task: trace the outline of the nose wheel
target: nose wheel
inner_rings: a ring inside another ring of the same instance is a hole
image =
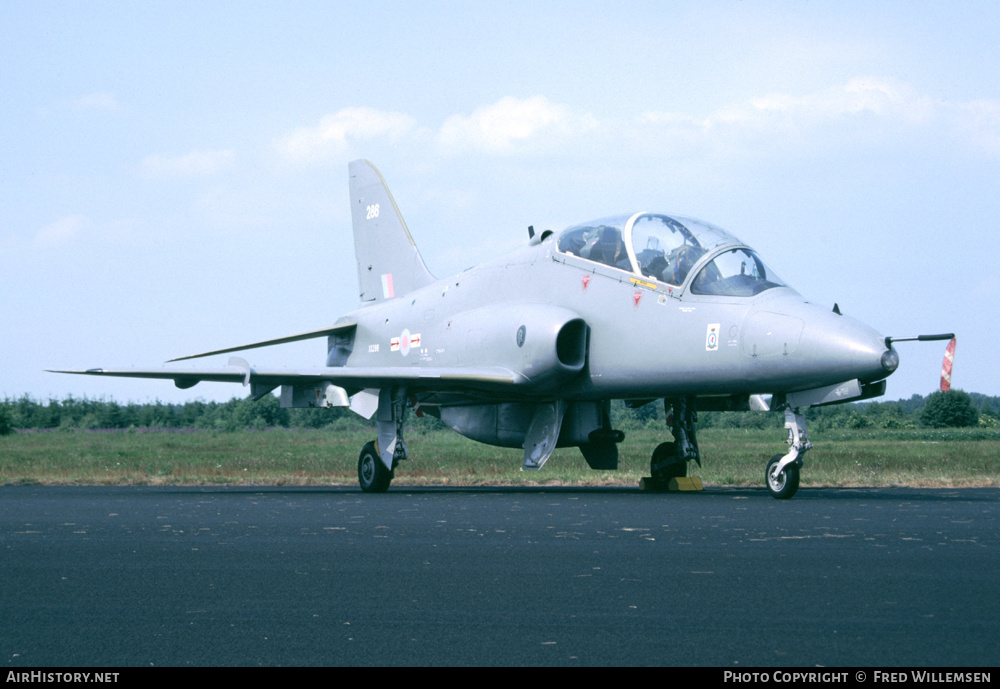
[[[799,486],[799,471],[803,463],[804,454],[813,447],[807,436],[805,418],[799,409],[785,408],[785,427],[789,433],[788,443],[790,447],[788,454],[779,454],[772,457],[767,464],[765,472],[765,483],[772,497],[779,499],[788,499],[794,496]]]

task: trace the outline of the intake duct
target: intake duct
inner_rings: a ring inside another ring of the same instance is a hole
[[[575,313],[566,309],[549,305],[527,304],[513,309],[503,318],[511,325],[506,328],[514,332],[517,351],[513,352],[517,367],[526,378],[539,385],[562,383],[580,373],[586,365],[587,355],[588,329],[586,322]],[[513,317],[513,322],[507,319]]]
[[[581,371],[586,363],[587,345],[587,325],[582,318],[577,317],[563,323],[558,332],[556,339],[556,354],[560,364],[568,370],[575,373]]]
[[[586,322],[573,311],[549,304],[519,303],[477,309],[453,316],[453,331],[461,324],[469,324],[469,351],[477,354],[467,359],[478,359],[477,363],[503,366],[521,374],[528,380],[530,385],[545,388],[560,384],[579,374],[587,363],[589,330]]]

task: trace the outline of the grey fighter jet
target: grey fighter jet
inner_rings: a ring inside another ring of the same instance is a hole
[[[326,328],[175,359],[193,359],[313,338],[328,338],[325,366],[261,371],[235,356],[222,369],[94,369],[63,372],[95,375],[171,379],[182,389],[203,381],[242,382],[255,400],[279,388],[282,407],[346,407],[376,421],[377,437],[363,447],[357,464],[362,491],[385,492],[407,452],[402,425],[408,409],[434,416],[459,433],[482,443],[523,449],[523,469],[540,470],[556,447],[577,446],[592,469],[616,469],[622,432],[611,427],[610,400],[619,399],[634,407],[663,399],[673,439],[654,449],[650,467],[654,486],[687,475],[689,461],[701,462],[695,428],[696,410],[775,409],[784,413],[790,448],[767,461],[764,481],[774,498],[790,498],[797,490],[803,457],[810,448],[803,411],[808,407],[871,398],[885,393],[885,380],[900,363],[892,341],[875,330],[839,312],[809,303],[770,269],[753,249],[717,226],[691,218],[644,211],[573,225],[557,233],[529,229],[529,241],[517,251],[439,281],[428,270],[379,171],[365,159],[349,164],[350,196],[361,305]],[[950,335],[922,336],[918,339],[951,339]]]

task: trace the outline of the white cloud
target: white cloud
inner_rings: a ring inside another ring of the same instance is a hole
[[[841,85],[810,94],[798,95],[776,93],[720,108],[706,117],[698,118],[675,112],[646,112],[637,119],[638,128],[650,130],[658,138],[678,143],[718,144],[731,151],[733,146],[752,145],[774,146],[786,150],[788,145],[795,143],[804,146],[842,146],[847,136],[853,142],[864,141],[878,143],[892,138],[907,141],[946,137],[958,143],[991,153],[1000,152],[1000,102],[991,100],[962,103],[939,100],[918,92],[910,84],[873,77],[857,77]]]
[[[913,122],[925,121],[934,112],[934,103],[929,97],[918,95],[910,85],[871,77],[859,77],[850,80],[847,84],[804,96],[792,96],[785,94],[776,94],[754,99],[750,107],[745,109],[749,117],[753,118],[751,111],[761,114],[785,114],[813,121],[829,120],[841,116],[868,113],[878,116]]]
[[[589,131],[597,126],[596,120],[589,115],[575,115],[565,106],[550,103],[543,95],[524,99],[505,97],[493,104],[477,108],[469,115],[453,115],[446,120],[439,131],[438,141],[447,148],[471,148],[491,153],[509,153],[516,144],[529,141],[537,142],[552,137],[559,138],[570,137]]]
[[[143,159],[140,165],[144,174],[154,177],[169,176],[202,176],[215,174],[232,167],[235,157],[234,150],[207,150],[205,151],[195,151],[179,156],[150,155]]]
[[[697,119],[682,114],[667,112],[646,112],[639,118],[644,122],[669,126],[697,127],[706,130],[717,127],[742,127],[749,128],[791,125],[798,129],[840,120],[846,117],[868,114],[884,120],[901,121],[916,123],[927,121],[934,113],[936,105],[930,98],[917,93],[909,85],[871,77],[858,77],[844,84],[815,93],[802,95],[775,93],[755,98],[748,102],[724,106],[705,118]]]
[[[80,110],[97,110],[110,111],[117,110],[119,105],[117,100],[113,93],[105,92],[95,92],[84,96],[75,101],[74,106]]]
[[[409,114],[359,107],[345,108],[323,118],[317,125],[298,128],[275,141],[274,146],[286,159],[299,163],[325,162],[348,154],[358,142],[410,140],[422,146],[436,142],[440,154],[504,155],[528,151],[537,156],[586,150],[612,156],[670,157],[677,165],[688,159],[718,163],[718,156],[727,160],[772,154],[784,158],[889,146],[921,148],[931,141],[944,140],[980,155],[1000,154],[1000,101],[947,102],[920,92],[905,82],[881,77],[859,76],[837,85],[809,93],[772,93],[720,107],[706,114],[684,111],[649,111],[633,116],[600,119],[540,95],[524,98],[508,96],[470,111],[449,116],[432,135]]]
[[[288,159],[297,162],[320,162],[345,152],[351,139],[363,140],[384,137],[396,139],[414,130],[415,120],[405,113],[386,112],[364,107],[353,107],[344,109],[325,117],[315,126],[298,128],[278,140],[275,145],[279,152]]]
[[[79,233],[84,224],[84,217],[78,214],[64,217],[38,230],[34,240],[37,245],[45,247],[54,247],[63,245],[74,239]]]

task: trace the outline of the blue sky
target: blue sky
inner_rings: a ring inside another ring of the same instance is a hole
[[[228,399],[243,389],[213,383],[180,392],[168,382],[93,379],[44,373],[42,369],[156,365],[175,356],[320,328],[356,306],[356,281],[347,196],[347,162],[363,156],[376,164],[386,178],[430,269],[442,278],[525,241],[527,227],[559,229],[584,220],[637,210],[672,212],[713,221],[755,247],[782,278],[815,303],[834,305],[890,336],[956,331],[955,387],[1000,396],[1000,369],[994,362],[1000,282],[1000,79],[1000,4],[980,2],[422,2],[6,2],[0,3],[0,298],[3,304],[1,396],[110,397],[120,401]],[[936,390],[944,343],[900,343],[901,367],[889,380],[887,400]],[[324,359],[322,340],[248,352],[256,366],[317,365]]]

